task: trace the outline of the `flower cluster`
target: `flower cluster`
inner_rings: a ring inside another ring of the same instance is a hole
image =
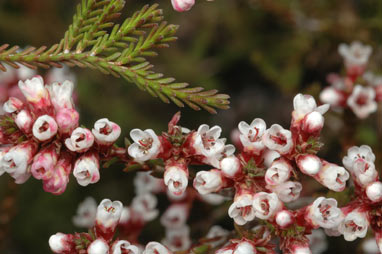
[[[94,200],[90,198],[86,199],[80,206],[78,210],[78,214],[74,217],[74,221],[77,225],[91,227],[88,233],[79,233],[71,234],[57,233],[49,238],[49,246],[54,253],[67,254],[78,254],[82,253],[95,254],[124,254],[122,253],[138,254],[142,253],[141,246],[128,241],[113,238],[117,228],[128,230],[125,225],[134,220],[134,213],[139,216],[144,216],[137,219],[142,219],[146,221],[153,219],[157,214],[157,212],[151,205],[155,197],[145,195],[135,199],[130,207],[124,207],[120,201],[112,201],[108,199],[104,199],[97,208]],[[170,254],[171,252],[164,246],[156,242],[149,242],[144,249],[143,254]],[[129,228],[130,234],[135,234],[135,229]]]
[[[72,81],[56,82],[45,85],[42,76],[34,76],[34,77],[18,83],[18,87],[25,98],[22,100],[12,96],[4,103],[3,107],[5,114],[0,117],[0,174],[7,173],[14,178],[16,183],[21,184],[28,180],[31,175],[35,178],[43,181],[43,189],[54,194],[60,194],[64,192],[69,181],[69,176],[72,171],[78,183],[83,186],[97,182],[100,178],[99,168],[100,160],[116,156],[117,149],[112,146],[119,136],[121,131],[119,126],[105,118],[98,120],[92,130],[79,126],[79,114],[75,108],[72,100],[73,86]]]
[[[349,45],[345,44],[341,44],[338,49],[339,54],[343,57],[346,70],[346,74],[343,78],[338,74],[333,73],[328,75],[327,79],[331,86],[325,88],[320,94],[320,98],[323,103],[328,103],[335,109],[350,108],[358,118],[365,118],[377,110],[377,103],[382,101],[382,77],[374,74],[369,71],[365,71],[368,61],[372,51],[371,47],[356,41]]]

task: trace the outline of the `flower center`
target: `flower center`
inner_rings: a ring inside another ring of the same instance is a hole
[[[112,128],[107,124],[105,124],[105,126],[101,128],[100,129],[99,131],[101,134],[108,135],[112,132]]]
[[[203,146],[204,146],[206,150],[210,150],[212,146],[216,145],[215,144],[215,140],[216,141],[212,136],[207,136],[207,135],[205,132],[202,136],[202,140]]]
[[[287,138],[285,137],[286,136],[280,133],[275,134],[277,135],[270,135],[270,139],[274,141],[276,143],[283,146],[287,144]]]
[[[249,130],[248,135],[248,139],[252,142],[254,142],[258,140],[259,139],[258,134],[259,136],[259,129],[255,127],[253,128],[254,130],[255,131]]]

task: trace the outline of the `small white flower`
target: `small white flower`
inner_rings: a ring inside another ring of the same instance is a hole
[[[195,149],[197,154],[199,155],[203,155],[208,158],[213,156],[219,153],[224,149],[225,139],[219,139],[222,129],[218,126],[214,126],[210,129],[208,125],[204,124],[199,127],[197,132],[194,135],[194,142],[193,146]]]
[[[266,183],[269,185],[278,185],[282,183],[283,183],[289,179],[292,169],[292,167],[288,161],[284,160],[277,160],[272,163],[271,167],[267,169],[266,173],[264,178]]]
[[[109,145],[114,143],[119,137],[121,133],[121,129],[120,126],[115,123],[110,121],[106,118],[104,118],[95,122],[94,127],[92,131],[93,134],[97,143],[102,144]]]
[[[371,146],[363,145],[359,147],[355,146],[354,146],[348,149],[347,155],[343,159],[343,163],[345,167],[349,170],[353,170],[353,167],[356,162],[360,160],[365,160],[369,162],[374,163],[375,159],[375,156],[370,147]]]
[[[238,127],[240,131],[240,140],[243,146],[245,151],[249,152],[253,152],[255,154],[259,154],[265,147],[263,143],[262,142],[262,137],[266,129],[266,124],[263,119],[257,118],[252,121],[250,125],[243,121],[239,123]]]
[[[308,235],[307,236],[309,240],[309,244],[312,251],[312,253],[319,254],[320,254],[326,251],[328,247],[328,244],[325,233],[324,234],[323,230],[317,229],[319,230],[314,230],[313,229],[312,234]]]
[[[158,137],[152,129],[148,129],[144,131],[137,129],[133,129],[130,133],[131,138],[135,142],[128,147],[128,151],[129,155],[139,162],[143,162],[148,160],[153,159],[159,154],[161,148],[161,144]]]
[[[280,125],[276,124],[273,124],[269,129],[268,128],[262,138],[264,144],[268,149],[277,151],[279,153],[283,155],[283,154],[287,154],[291,151],[293,147],[293,143],[291,131],[283,129]]]
[[[220,245],[225,242],[230,232],[227,230],[218,225],[215,225],[211,227],[206,236],[206,238],[220,238],[211,243],[212,247],[216,247]]]
[[[102,238],[99,238],[95,240],[88,246],[87,251],[88,254],[109,254],[109,246],[106,241]]]
[[[89,129],[78,127],[72,132],[70,138],[65,139],[65,144],[68,149],[74,152],[82,153],[90,149],[94,142],[94,137],[92,133]]]
[[[172,5],[175,11],[182,12],[190,10],[195,3],[195,0],[171,0]]]
[[[123,204],[119,201],[112,201],[108,199],[104,199],[97,208],[96,219],[96,223],[97,227],[101,227],[104,229],[114,229],[117,225],[120,219],[123,208]]]
[[[97,204],[94,198],[90,197],[88,197],[81,203],[80,203],[77,209],[77,213],[73,218],[73,224],[78,227],[85,228],[89,228],[93,227],[95,222],[97,210]]]
[[[149,173],[151,172],[137,172],[137,173],[134,179],[135,193],[139,194],[150,193],[156,193],[162,191],[164,186],[163,179],[161,179],[154,177]]]
[[[329,104],[325,104],[318,107],[317,106],[315,99],[310,95],[297,94],[294,98],[293,102],[294,108],[294,110],[292,114],[295,121],[297,121],[304,118],[307,114],[314,112],[316,112],[322,115],[326,113],[327,112],[329,108]]]
[[[329,229],[338,226],[342,222],[343,218],[343,214],[341,210],[337,206],[337,201],[331,197],[327,199],[323,197],[318,197],[309,208],[307,216],[311,221],[314,226],[318,226]]]
[[[3,108],[4,112],[9,113],[13,113],[20,110],[23,106],[23,102],[17,98],[13,97],[11,97],[3,104]]]
[[[300,195],[302,189],[302,185],[298,182],[288,181],[275,186],[270,188],[273,192],[277,194],[278,198],[282,201],[286,203],[294,201],[298,199]]]
[[[377,181],[370,184],[366,187],[366,194],[369,199],[370,200],[374,203],[382,201],[382,183],[378,181]]]
[[[355,66],[363,66],[367,64],[369,57],[371,54],[372,50],[371,46],[367,45],[365,45],[357,41],[353,41],[350,45],[343,43],[339,45],[338,50],[339,54],[343,57],[345,61],[345,65],[348,67]]]
[[[275,217],[275,220],[277,224],[278,225],[282,228],[285,228],[289,226],[293,223],[294,219],[294,217],[292,213],[287,210],[282,210],[278,212]]]
[[[55,82],[50,85],[45,86],[49,92],[50,97],[53,105],[56,111],[58,111],[63,108],[72,109],[74,104],[73,105],[72,97],[74,85],[71,81],[66,80],[62,83]]]
[[[142,254],[171,254],[172,252],[167,248],[161,244],[157,242],[150,242],[146,245],[145,249]]]
[[[184,170],[181,168],[177,166],[171,166],[166,168],[164,175],[164,182],[168,189],[176,195],[180,195],[186,190],[188,183],[188,171]]]
[[[238,243],[233,251],[233,254],[256,254],[257,252],[257,251],[254,245],[248,241],[244,240]]]
[[[277,195],[274,193],[258,192],[260,193],[256,193],[253,199],[253,207],[255,211],[255,215],[256,217],[261,219],[266,220],[274,216],[282,207],[282,203],[279,199]]]
[[[230,206],[228,211],[229,217],[233,218],[236,224],[241,225],[245,225],[248,221],[252,221],[255,217],[255,210],[253,206],[254,196],[250,194],[242,194],[237,196],[236,196],[234,201],[231,206]]]
[[[205,163],[211,165],[216,168],[220,168],[219,167],[221,164],[222,160],[223,160],[227,158],[234,157],[234,153],[236,148],[231,144],[227,145],[225,145],[223,149],[215,154],[215,155],[208,157],[204,159]],[[224,144],[226,139],[220,139],[224,142]]]
[[[149,193],[144,193],[146,194],[141,194],[136,196],[133,200],[131,205],[131,209],[140,214],[141,214],[144,221],[150,221],[154,219],[158,216],[159,212],[156,208],[157,204],[157,197]]]
[[[112,247],[112,253],[110,254],[123,254],[127,253],[132,254],[140,254],[139,248],[137,246],[133,245],[131,245],[128,241],[124,240],[120,240],[116,242],[115,242]]]
[[[234,178],[241,173],[241,166],[240,161],[236,156],[232,155],[225,158],[220,161],[220,168],[223,175],[229,178]]]
[[[344,168],[334,164],[328,163],[326,163],[321,169],[318,175],[315,177],[318,181],[329,189],[338,192],[343,191],[346,186],[346,182],[349,178],[349,174]]]
[[[175,203],[168,207],[161,217],[160,221],[163,226],[167,228],[179,228],[186,224],[186,221],[188,217],[189,210],[189,206],[185,203],[178,203],[180,204]]]
[[[322,164],[320,158],[319,158],[315,155],[311,154],[307,154],[305,155],[301,155],[297,157],[297,161],[296,161],[299,168],[304,174],[311,175],[315,175],[321,170]]]
[[[49,241],[49,245],[51,250],[55,253],[69,253],[71,250],[71,243],[70,241],[72,240],[70,236],[62,233],[57,233],[54,235],[50,236]]]
[[[360,85],[356,84],[354,88],[352,93],[350,96],[347,100],[347,105],[352,109],[356,116],[362,119],[363,119],[369,116],[369,115],[377,110],[377,104],[374,99],[375,99],[376,93],[375,95],[375,90],[371,87],[364,87]]]
[[[166,228],[166,237],[163,241],[164,244],[169,247],[172,251],[176,251],[185,250],[189,249],[191,245],[191,240],[189,235],[190,233],[189,227],[186,225],[181,226],[183,227],[177,228]]]
[[[320,94],[320,101],[323,103],[329,104],[329,105],[337,107],[342,105],[344,102],[345,98],[343,94],[337,89],[330,86],[323,89]]]
[[[75,163],[73,173],[77,181],[81,186],[85,186],[98,182],[100,178],[99,167],[99,161],[95,154],[91,153],[92,154],[86,154],[80,157]]]
[[[58,128],[56,121],[50,116],[48,115],[43,115],[39,117],[38,117],[36,121],[34,123],[32,128],[33,136],[40,141],[44,141],[48,140],[57,134]]]
[[[308,113],[304,118],[301,126],[302,130],[308,133],[317,133],[321,131],[324,125],[325,120],[323,116],[319,112],[313,111],[315,112]]]
[[[19,80],[18,85],[21,91],[27,100],[32,103],[36,103],[40,102],[41,99],[49,99],[49,95],[47,90],[44,86],[44,82],[42,77],[40,76],[36,76],[31,79],[28,79],[24,81]]]
[[[346,241],[352,241],[359,237],[360,238],[361,238],[365,237],[367,232],[368,226],[368,221],[365,214],[356,210],[355,210],[346,215],[345,219],[343,220],[339,226],[339,231],[343,234]]]
[[[201,171],[197,172],[196,176],[194,179],[193,185],[198,192],[203,195],[218,191],[222,188],[223,184],[223,181],[221,173],[219,170],[212,170],[208,171]]]

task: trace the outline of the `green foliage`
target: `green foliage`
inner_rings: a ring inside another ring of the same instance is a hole
[[[204,109],[212,113],[216,113],[215,108],[228,109],[229,95],[219,94],[217,90],[204,91],[202,87],[189,88],[187,83],[176,83],[173,77],[164,77],[162,73],[157,73],[152,70],[153,65],[146,59],[157,55],[156,49],[169,47],[168,43],[177,39],[174,35],[178,26],[163,22],[162,10],[158,9],[158,5],[145,6],[128,18],[121,24],[116,24],[112,21],[120,16],[125,3],[125,0],[83,0],[77,7],[77,11],[73,18],[73,22],[70,26],[63,39],[49,48],[45,46],[39,48],[31,47],[21,50],[16,46],[9,48],[8,43],[0,47],[0,69],[6,72],[3,62],[17,69],[20,64],[33,69],[38,68],[61,67],[63,63],[69,66],[88,67],[116,77],[122,77],[128,81],[135,84],[141,89],[148,92],[155,97],[159,97],[164,103],[174,102],[177,106],[182,107],[186,104],[196,110]]]

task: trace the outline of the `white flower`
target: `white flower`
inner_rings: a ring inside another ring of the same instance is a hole
[[[299,198],[302,189],[302,185],[298,182],[288,181],[275,186],[273,186],[270,188],[273,192],[277,194],[278,198],[282,201],[286,203],[296,200]]]
[[[95,240],[88,246],[87,251],[88,254],[109,254],[109,246],[106,241],[102,238],[99,238]]]
[[[101,227],[103,230],[108,229],[115,229],[120,219],[123,207],[123,204],[119,201],[112,201],[108,199],[104,199],[97,208],[96,219],[96,225],[97,227]]]
[[[197,172],[196,176],[194,179],[193,185],[198,192],[203,195],[218,191],[222,188],[223,184],[223,179],[220,171],[218,170],[212,170],[208,171],[201,171]]]
[[[53,105],[56,111],[58,111],[63,108],[71,109],[73,108],[73,104],[72,97],[74,85],[71,81],[66,80],[62,83],[55,82],[50,85],[45,86],[49,92],[50,97]]]
[[[83,152],[87,151],[93,145],[94,141],[94,137],[92,133],[89,129],[78,127],[72,132],[70,138],[65,139],[65,144],[68,149],[74,152],[82,153]]]
[[[343,191],[346,186],[346,182],[349,178],[349,174],[344,168],[334,164],[328,163],[326,163],[321,169],[318,175],[315,177],[318,181],[329,189],[338,192]]]
[[[215,154],[215,155],[205,158],[204,161],[207,164],[209,164],[218,169],[221,164],[222,160],[223,160],[227,158],[234,157],[234,153],[236,148],[231,144],[227,145],[225,145],[223,149]],[[220,139],[224,142],[224,144],[226,139]]]
[[[275,217],[275,220],[277,224],[278,225],[282,228],[285,228],[289,226],[293,223],[294,219],[294,217],[292,213],[290,211],[286,210],[282,210],[278,212]]]
[[[28,79],[24,81],[19,80],[18,85],[21,91],[27,100],[32,103],[36,103],[40,102],[41,99],[49,99],[49,95],[47,90],[44,86],[44,82],[42,77],[40,76],[36,76],[31,79]]]
[[[99,161],[96,155],[92,153],[90,154],[86,154],[80,157],[75,163],[73,173],[77,181],[81,186],[85,186],[98,182],[100,178],[99,167]]]
[[[277,152],[281,154],[286,154],[288,153],[292,150],[293,146],[292,133],[288,130],[283,129],[280,125],[276,124],[273,124],[269,129],[268,128],[262,138],[264,144],[268,149],[277,151]]]
[[[279,199],[277,195],[274,193],[258,192],[260,193],[256,193],[253,199],[253,207],[255,211],[255,216],[258,218],[265,220],[269,219],[275,215],[282,207],[282,203]]]
[[[130,133],[131,138],[135,142],[128,147],[128,151],[129,155],[139,162],[143,162],[148,160],[153,159],[159,154],[161,148],[161,144],[157,136],[152,129],[148,129],[144,131],[137,129],[133,129]]]
[[[195,0],[171,0],[172,5],[175,11],[182,12],[190,10],[195,3]]]
[[[120,240],[116,242],[115,242],[112,247],[112,253],[110,254],[122,254],[126,253],[133,254],[140,254],[140,252],[137,246],[133,245],[131,245],[128,241],[124,240]]]
[[[272,163],[271,167],[267,169],[266,173],[264,178],[266,183],[269,185],[278,185],[288,180],[290,176],[292,169],[292,165],[291,167],[290,163],[285,160],[277,160]]]
[[[51,116],[47,115],[43,115],[39,117],[38,117],[36,121],[34,123],[32,128],[33,136],[40,141],[44,141],[48,140],[53,137],[57,133],[58,127],[56,122]]]
[[[139,194],[150,193],[155,193],[159,192],[164,189],[163,188],[164,184],[162,179],[156,178],[151,175],[150,172],[137,172],[137,173],[134,179],[135,193]]]
[[[369,199],[370,200],[374,203],[382,201],[382,183],[378,181],[377,181],[370,184],[366,187],[366,194]]]
[[[191,240],[189,234],[189,227],[186,225],[181,226],[183,227],[177,228],[166,228],[166,237],[163,241],[163,243],[167,246],[173,251],[186,250],[190,248],[191,244]]]
[[[210,129],[208,125],[204,124],[199,127],[197,132],[194,135],[194,141],[193,146],[195,149],[197,154],[199,155],[203,155],[208,158],[213,156],[219,153],[224,149],[225,139],[219,139],[222,130],[219,126],[215,126]]]
[[[68,235],[61,233],[57,233],[54,235],[50,236],[49,241],[49,245],[51,250],[55,253],[69,253],[71,250],[71,239],[70,235]]]
[[[327,199],[323,197],[318,197],[309,208],[308,211],[307,217],[310,219],[313,226],[319,226],[323,228],[329,228],[327,229],[333,228],[337,226],[342,222],[343,218],[343,214],[341,210],[337,206],[337,201],[331,197]]]
[[[161,224],[167,228],[179,228],[185,225],[186,221],[188,217],[189,210],[189,206],[185,203],[175,203],[168,207],[166,211],[162,215],[160,220]]]
[[[281,155],[277,152],[273,150],[270,150],[266,149],[262,156],[264,161],[264,166],[268,168],[269,167],[270,167],[273,162],[278,158],[280,158]]]
[[[136,212],[141,215],[145,222],[146,221],[150,221],[154,219],[158,216],[159,212],[156,208],[157,204],[157,197],[149,193],[144,193],[146,194],[141,194],[136,196],[133,200],[131,205],[131,209],[132,209]]]
[[[332,106],[341,106],[344,102],[345,97],[344,96],[338,89],[331,87],[327,87],[323,89],[320,94],[320,100],[322,103],[326,103],[331,105]]]
[[[308,235],[307,236],[309,240],[309,244],[311,249],[312,249],[312,253],[319,254],[320,254],[326,251],[328,247],[328,241],[327,243],[325,232],[324,234],[323,230],[314,230],[313,229],[312,234]]]
[[[322,166],[321,160],[315,155],[311,154],[307,154],[305,155],[299,155],[296,160],[297,164],[299,168],[304,174],[311,175],[316,175],[320,170]]]
[[[243,121],[239,123],[238,127],[240,131],[240,140],[243,146],[245,151],[249,152],[253,152],[255,154],[259,154],[265,147],[263,143],[262,142],[262,137],[266,129],[266,124],[263,119],[257,118],[252,121],[250,125]]]
[[[372,50],[371,46],[367,45],[364,45],[356,40],[349,45],[343,43],[339,45],[338,50],[339,54],[343,57],[345,61],[345,65],[348,67],[355,66],[363,66],[367,64],[369,57],[371,54]]]
[[[172,252],[164,246],[161,244],[157,242],[150,242],[146,245],[145,249],[142,254],[171,254]]]
[[[219,238],[218,239],[210,243],[214,247],[216,247],[224,243],[230,232],[227,230],[218,225],[215,225],[211,227],[206,236],[206,238],[211,238],[211,239],[215,238]]]
[[[248,241],[244,240],[238,243],[233,251],[233,254],[256,254],[257,252],[257,251],[254,245]]]
[[[97,143],[109,145],[114,143],[119,137],[121,133],[121,128],[116,123],[109,121],[106,117],[95,122],[94,127],[92,131]]]
[[[369,162],[374,163],[375,159],[375,156],[370,147],[371,146],[365,145],[359,146],[361,147],[354,146],[348,149],[347,155],[343,159],[343,163],[345,167],[349,170],[352,170],[355,162],[361,159]]]
[[[353,90],[352,94],[350,96],[347,100],[347,105],[352,109],[356,116],[362,119],[368,117],[369,115],[377,110],[377,104],[374,99],[375,99],[376,93],[375,95],[375,90],[371,87],[364,87],[360,85],[356,85]]]
[[[176,195],[180,195],[186,190],[188,183],[188,171],[187,169],[185,170],[177,166],[171,166],[166,168],[164,175],[164,182],[168,189]]]
[[[339,231],[343,234],[346,241],[352,241],[359,237],[360,238],[362,238],[366,236],[368,225],[368,221],[365,214],[356,210],[355,210],[346,215],[345,219],[343,220],[339,226]]]
[[[28,110],[21,110],[17,115],[15,121],[15,122],[19,129],[21,129],[23,132],[28,133],[30,132],[32,125],[32,117]]]
[[[93,227],[95,222],[97,210],[97,204],[94,198],[90,197],[88,197],[81,203],[80,203],[77,209],[77,213],[73,218],[73,224],[78,227],[85,228],[89,228]]]
[[[295,121],[297,121],[303,118],[308,114],[314,112],[316,112],[322,115],[326,113],[327,112],[329,108],[329,104],[325,104],[318,107],[317,106],[315,99],[310,95],[297,94],[294,98],[293,102],[294,110],[292,114]]]
[[[248,221],[252,221],[255,217],[255,211],[253,206],[254,196],[250,194],[242,194],[235,197],[234,201],[231,206],[230,206],[228,211],[229,217],[233,218],[236,224],[241,225],[245,225]]]
[[[220,168],[223,175],[229,178],[234,178],[241,173],[241,166],[240,161],[236,156],[232,155],[222,159],[220,162]]]

